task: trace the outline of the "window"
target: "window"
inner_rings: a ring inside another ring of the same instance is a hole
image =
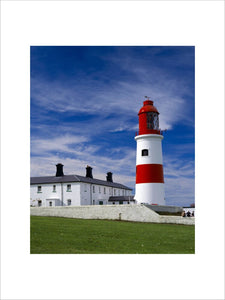
[[[120,190],[118,190],[118,194],[120,197]]]
[[[114,189],[114,195],[116,195],[116,189]]]
[[[93,205],[95,205],[95,200],[93,200]]]
[[[123,204],[123,201],[119,201],[119,204]]]
[[[87,192],[87,184],[85,184],[84,187],[84,192]]]
[[[67,192],[71,192],[71,184],[68,184],[67,187]]]
[[[38,205],[39,207],[42,206],[42,201],[40,200],[38,200]]]
[[[56,192],[56,185],[53,185],[53,192]]]
[[[37,188],[37,193],[41,193],[42,192],[42,188],[43,187],[39,186]]]
[[[127,204],[131,204],[130,203],[128,200]]]
[[[101,193],[101,187],[99,187],[99,193]]]
[[[68,199],[67,201],[67,205],[70,206],[71,204],[71,199]]]
[[[52,202],[50,200],[49,205],[50,206],[52,206]]]
[[[113,202],[113,205],[115,205],[115,202]]]
[[[147,128],[149,129],[158,130],[159,128],[159,123],[158,114],[155,112],[148,112],[147,115]]]
[[[106,194],[106,188],[104,186],[104,194]]]
[[[103,201],[99,201],[99,205],[103,205]]]
[[[93,186],[93,193],[95,193],[95,186]]]
[[[143,149],[142,152],[142,156],[148,156],[148,149]]]

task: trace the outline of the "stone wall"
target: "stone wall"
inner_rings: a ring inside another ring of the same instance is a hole
[[[90,219],[100,219],[119,220],[139,222],[162,223],[169,223],[191,225],[195,224],[194,218],[185,218],[178,216],[161,216],[159,215],[149,208],[143,205],[106,205],[108,206],[101,205],[95,206],[84,206],[50,207],[31,207],[30,210],[31,215],[36,216],[50,216],[71,218]]]

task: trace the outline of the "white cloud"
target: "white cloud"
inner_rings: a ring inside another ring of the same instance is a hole
[[[60,162],[64,164],[64,174],[76,174],[85,176],[85,168],[87,165],[91,165],[93,169],[93,177],[104,180],[108,171],[113,172],[114,180],[130,187],[134,188],[135,176],[135,156],[136,154],[135,149],[132,149],[125,147],[118,149],[117,147],[111,148],[109,153],[115,153],[112,155],[106,155],[103,150],[100,154],[96,154],[100,147],[87,143],[88,139],[82,136],[74,136],[68,135],[55,138],[33,140],[31,144],[32,153],[31,160],[31,176],[50,176],[55,174],[55,165]],[[116,153],[119,154],[120,158],[116,158]]]
[[[55,165],[60,162],[64,165],[64,175],[75,174],[85,176],[85,169],[87,165],[91,165],[93,169],[93,176],[98,179],[105,180],[106,178],[106,173],[110,171],[113,173],[113,178],[114,182],[118,182],[133,188],[135,180],[135,174],[132,175],[132,171],[135,172],[135,162],[133,164],[130,158],[134,155],[132,154],[121,159],[113,159],[94,155],[89,153],[88,158],[86,154],[78,156],[78,158],[73,158],[63,157],[59,155],[37,156],[31,158],[31,177],[40,176],[54,176],[56,170]]]
[[[176,159],[169,156],[165,156],[164,161],[165,161],[164,166],[165,189],[166,203],[169,205],[181,205],[186,206],[191,204],[195,202],[195,186],[194,165],[194,161],[190,160],[183,160],[181,156],[177,156]]]
[[[75,144],[79,144],[87,141],[88,140],[86,137],[82,136],[78,136],[64,135],[66,136],[61,136],[54,138],[36,139],[32,139],[31,142],[31,151],[33,155],[36,154],[43,155],[48,153],[52,151],[56,152],[73,153],[74,153],[74,148],[71,146]]]
[[[195,191],[194,178],[189,178],[185,176],[181,176],[178,178],[166,178],[165,183],[165,192],[166,204],[170,205],[174,205],[187,206],[195,202],[194,193]]]

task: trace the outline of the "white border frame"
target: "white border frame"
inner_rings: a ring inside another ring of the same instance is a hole
[[[224,175],[223,171],[224,159],[223,129],[224,121],[224,6],[224,1],[3,1],[1,5],[2,73],[2,106],[1,125],[2,149],[1,227],[2,249],[2,299],[172,299],[222,299],[224,295],[224,190]],[[29,248],[29,95],[29,53],[30,45],[188,45],[195,46],[196,52],[196,205],[197,212],[196,229],[196,255],[29,255]],[[217,128],[208,127],[207,118],[213,111],[216,115]]]

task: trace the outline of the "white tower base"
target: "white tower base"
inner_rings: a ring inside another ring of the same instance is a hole
[[[150,204],[165,205],[165,199],[164,188],[164,184],[162,183],[139,183],[141,184],[136,184],[136,193],[134,198],[137,202],[139,204],[141,203]]]

